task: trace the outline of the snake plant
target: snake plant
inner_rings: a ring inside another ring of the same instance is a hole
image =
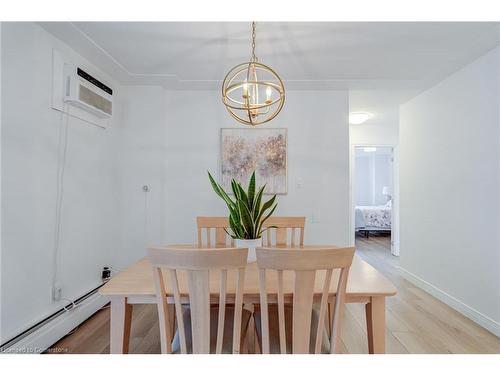
[[[240,183],[233,179],[231,181],[231,186],[234,199],[219,185],[208,171],[208,175],[212,186],[216,194],[224,200],[229,210],[229,223],[232,234],[226,230],[226,233],[234,239],[259,239],[268,228],[263,228],[264,222],[272,215],[276,208],[277,204],[275,195],[263,204],[262,197],[265,189],[265,185],[256,190],[255,170],[250,179],[247,191],[242,187]]]

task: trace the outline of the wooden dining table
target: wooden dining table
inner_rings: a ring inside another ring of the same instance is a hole
[[[132,310],[133,304],[157,304],[151,264],[146,256],[126,268],[113,277],[99,290],[100,294],[109,297],[111,305],[110,340],[110,353],[127,353],[129,344]],[[396,295],[397,291],[393,284],[371,265],[355,255],[350,269],[346,291],[346,303],[360,303],[365,305],[368,351],[372,354],[385,353],[385,298]],[[253,262],[248,264],[245,271],[245,279],[243,303],[248,304],[260,304],[258,271],[257,264]],[[293,275],[285,273],[283,283],[285,298],[291,302],[294,285]],[[219,287],[218,272],[214,272],[210,277],[210,288],[212,301],[217,304]],[[269,275],[266,279],[269,303],[273,303],[273,294],[277,289],[276,277],[268,271]],[[315,286],[315,298],[321,296],[325,272],[317,271]],[[181,295],[188,301],[188,288],[186,279],[179,274],[179,288]],[[235,286],[231,283],[235,278],[228,272],[227,297],[227,303],[231,303],[231,293],[235,291]],[[329,303],[334,304],[338,278],[334,275],[329,295]],[[304,250],[318,248],[314,245],[294,246]],[[200,249],[199,245],[180,245],[187,249]],[[167,293],[171,293],[166,279]],[[172,299],[168,303],[174,303]]]

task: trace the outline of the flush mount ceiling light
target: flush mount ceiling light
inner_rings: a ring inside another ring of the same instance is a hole
[[[255,40],[256,36],[255,31],[256,26],[254,21],[252,24],[252,55],[250,61],[238,65],[232,68],[226,76],[223,82],[222,89],[222,101],[233,118],[244,124],[254,126],[265,123],[273,119],[281,110],[283,106],[285,97],[285,92],[284,85],[281,79],[275,71],[266,65],[259,63],[255,53]]]
[[[349,114],[349,124],[357,125],[361,124],[365,122],[372,117],[370,113],[362,112],[354,112]]]

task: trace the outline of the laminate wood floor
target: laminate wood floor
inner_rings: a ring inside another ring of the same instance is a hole
[[[369,239],[356,237],[357,254],[383,273],[398,289],[398,295],[387,299],[386,324],[386,353],[500,353],[500,339],[475,323],[401,277],[398,271],[398,258],[390,255],[390,237],[386,235],[371,235]],[[109,353],[109,308],[105,307],[90,318],[71,334],[63,338],[46,352],[50,353]],[[160,344],[158,321],[156,307],[152,305],[134,305],[131,332],[130,353],[160,353]],[[368,349],[367,345],[364,306],[358,304],[347,304],[342,330],[342,345],[341,349],[343,353],[367,353]]]

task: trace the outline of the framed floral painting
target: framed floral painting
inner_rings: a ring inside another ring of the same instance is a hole
[[[287,194],[287,128],[244,129],[224,128],[221,131],[221,182],[225,189],[231,191],[230,183],[232,178],[246,185],[252,173],[256,170],[256,178],[258,187],[266,184],[266,194]]]

